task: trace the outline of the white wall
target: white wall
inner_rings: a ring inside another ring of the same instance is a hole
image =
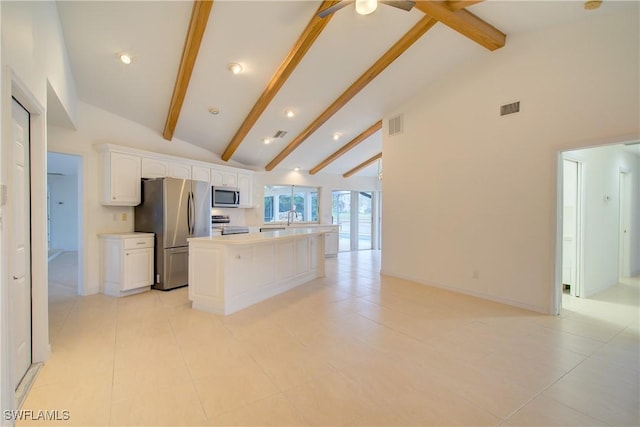
[[[509,36],[505,47],[450,73],[440,81],[423,89],[411,100],[387,115],[386,119],[404,112],[404,134],[391,138],[387,137],[386,120],[383,132],[384,174],[383,227],[384,247],[382,265],[384,273],[549,313],[554,311],[556,271],[556,195],[557,153],[562,150],[638,138],[639,129],[639,63],[638,4],[634,3],[630,13],[614,15],[600,13],[588,15],[583,21],[527,34]],[[517,100],[521,101],[521,113],[499,118],[499,105]]]
[[[319,223],[324,224],[331,224],[331,198],[333,190],[380,191],[380,182],[377,178],[353,176],[345,179],[340,175],[318,173],[312,176],[306,171],[283,171],[275,170],[271,172],[255,173],[253,192],[253,202],[256,208],[246,210],[245,215],[247,225],[258,226],[264,224],[264,185],[294,185],[320,187],[319,214]]]
[[[32,218],[31,222],[32,238],[31,244],[32,262],[32,353],[34,362],[46,360],[50,352],[48,334],[46,213],[46,131],[47,81],[60,102],[66,114],[73,122],[76,96],[55,2],[4,2],[0,3],[1,30],[0,65],[1,69],[0,94],[1,111],[0,126],[2,133],[0,181],[8,186],[8,205],[3,211],[3,220],[10,224],[12,211],[11,201],[13,188],[8,159],[12,159],[10,96],[15,95],[31,113],[31,202]],[[0,384],[2,391],[1,410],[14,409],[14,391],[9,379],[11,370],[11,356],[5,353],[1,359]],[[7,269],[3,267],[0,279],[0,300],[2,316],[0,346],[4,349],[10,348],[7,313],[7,287],[9,282]],[[5,227],[0,252],[7,254],[12,237],[11,230]],[[2,424],[11,423],[3,417]]]
[[[68,251],[78,251],[78,179],[77,175],[65,175],[61,176],[53,175],[48,175],[48,181],[50,192],[50,217],[49,221],[50,227],[50,248]]]
[[[588,297],[618,283],[620,193],[619,186],[619,174],[621,169],[631,173],[631,226],[629,231],[631,244],[631,271],[637,274],[640,268],[640,180],[640,157],[626,151],[619,146],[606,146],[584,150],[565,152],[564,157],[582,162],[584,224],[583,231],[583,275],[582,296]]]

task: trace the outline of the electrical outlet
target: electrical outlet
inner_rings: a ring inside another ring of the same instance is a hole
[[[121,221],[126,221],[127,219],[127,214],[126,212],[122,212],[121,215]]]

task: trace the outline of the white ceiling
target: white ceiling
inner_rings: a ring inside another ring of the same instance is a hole
[[[84,101],[145,125],[161,133],[164,127],[192,8],[190,1],[58,1],[58,8],[79,96]],[[176,137],[220,155],[319,6],[320,1],[227,1],[215,0],[175,133]],[[351,5],[338,11],[297,68],[234,154],[233,159],[253,168],[262,169],[425,14],[415,9],[409,13],[382,4],[372,15],[358,16]],[[442,24],[437,24],[280,164],[277,168],[308,170],[355,137],[411,96],[420,88],[435,81],[454,67],[485,57],[490,58],[492,53]],[[586,12],[581,1],[487,1],[470,7],[470,11],[507,34],[507,42],[515,34],[588,17],[592,14],[628,6],[622,2],[605,1],[599,10]],[[342,174],[382,150],[382,134],[378,132],[321,171]],[[132,65],[126,67],[117,60],[117,52],[129,51],[136,57]],[[265,146],[262,140],[280,130],[288,131],[284,138]],[[233,76],[226,68],[231,61],[243,64],[244,73]],[[375,177],[378,167],[374,164],[358,174]],[[285,118],[284,111],[291,108],[298,114],[292,119]],[[216,116],[209,114],[208,107],[217,107],[221,112]],[[336,132],[343,134],[337,143],[330,137]]]

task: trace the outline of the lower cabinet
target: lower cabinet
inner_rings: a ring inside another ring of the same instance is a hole
[[[124,296],[149,290],[154,283],[154,233],[114,233],[100,235],[101,243],[101,288],[104,294],[114,296]]]

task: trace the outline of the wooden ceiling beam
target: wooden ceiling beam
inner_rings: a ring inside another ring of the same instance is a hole
[[[348,143],[339,149],[310,170],[309,174],[313,175],[315,174],[340,157],[357,145],[381,129],[382,129],[382,120],[380,120],[360,134]]]
[[[456,10],[456,2],[452,5],[446,1],[426,0],[417,0],[415,7],[427,15],[432,17],[488,49],[492,51],[500,48],[504,46],[506,41],[506,35],[494,27],[463,8]]]
[[[424,34],[438,22],[435,19],[425,16],[400,39],[343,93],[300,134],[295,138],[269,163],[265,167],[266,171],[271,171],[310,136],[372,81],[389,65],[396,59]]]
[[[382,158],[382,152],[380,152],[369,159],[362,163],[345,173],[343,175],[344,178],[347,178],[353,175],[358,172],[362,169],[368,166],[377,160]]]
[[[193,5],[191,18],[184,46],[181,60],[172,96],[168,113],[163,132],[163,137],[167,140],[172,140],[185,97],[201,43],[208,21],[211,9],[213,4],[213,0],[196,0]]]
[[[270,103],[300,62],[331,19],[333,15],[332,14],[324,18],[318,17],[318,12],[339,3],[339,1],[329,1],[325,0],[320,6],[295,44],[289,53],[270,80],[265,89],[229,143],[221,156],[222,160],[227,161],[229,160]]]
[[[483,2],[485,0],[448,0],[447,3],[448,7],[453,11],[461,9],[466,8],[475,4]]]

